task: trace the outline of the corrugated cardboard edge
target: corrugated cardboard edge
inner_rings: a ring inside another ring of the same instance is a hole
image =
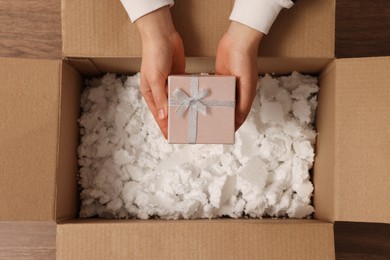
[[[57,259],[158,259],[287,259],[334,259],[333,224],[310,220],[220,220],[181,220],[177,221],[151,220],[144,221],[140,220],[105,221],[101,220],[80,220],[57,225]]]
[[[67,32],[66,32],[64,24],[65,18],[64,18],[66,14],[64,13],[65,7],[65,1],[60,1],[61,7],[61,41],[61,51],[63,59],[65,56],[66,58],[66,53],[65,49],[66,49],[65,45],[65,41],[67,36]]]
[[[92,76],[97,76],[102,74],[98,67],[95,64],[90,58],[64,58],[65,61],[70,64],[80,73],[85,77]]]
[[[56,189],[56,200],[55,215],[57,220],[73,218],[77,216],[78,206],[78,188],[76,171],[78,173],[78,161],[77,152],[79,132],[78,118],[80,114],[80,94],[83,84],[83,80],[79,73],[70,65],[63,60],[61,68],[60,81],[61,85],[60,94],[60,100],[58,110],[59,121],[57,143],[58,143],[57,154]]]
[[[390,80],[389,76],[390,62],[390,57],[373,57],[371,58],[360,58],[340,59],[336,60],[336,79],[335,100],[336,124],[335,149],[334,153],[335,159],[335,190],[334,194],[335,212],[335,221],[373,222],[390,223],[390,109]]]
[[[319,78],[319,84],[320,88],[318,96],[318,105],[316,115],[316,129],[318,133],[316,145],[316,155],[314,165],[313,177],[314,181],[314,196],[315,218],[325,221],[334,221],[334,202],[335,182],[337,177],[335,171],[335,162],[336,162],[334,153],[335,149],[336,122],[335,115],[335,90],[336,78],[335,61],[331,61],[322,72]]]
[[[100,76],[104,73],[108,72],[120,74],[131,75],[140,71],[141,63],[141,58],[121,57],[123,58],[107,57],[98,57],[80,58],[68,57],[64,59],[78,70],[83,75],[88,77],[93,76]],[[297,71],[306,74],[316,74],[332,60],[331,58],[286,58],[264,57],[258,57],[257,62],[258,72],[259,74],[272,73],[279,75],[286,75],[291,73],[291,64],[293,64]],[[186,60],[186,73],[194,74],[205,73],[215,73],[215,57],[188,57]]]

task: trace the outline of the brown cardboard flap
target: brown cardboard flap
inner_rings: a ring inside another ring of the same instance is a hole
[[[313,177],[314,183],[314,196],[315,218],[324,221],[334,221],[334,198],[335,158],[334,154],[335,148],[335,129],[336,125],[335,118],[335,81],[336,77],[335,62],[334,60],[320,73],[319,82],[320,89],[318,97],[318,105],[316,113],[316,129],[318,133],[316,144],[316,155],[314,165]]]
[[[77,149],[79,138],[79,129],[78,120],[80,113],[80,93],[83,86],[83,81],[81,75],[71,66],[67,62],[63,62],[61,74],[61,98],[60,117],[61,121],[59,134],[58,138],[59,142],[58,152],[57,189],[56,219],[67,219],[76,217],[78,208],[78,193],[77,180],[78,164]]]
[[[65,58],[65,60],[67,63],[72,65],[79,73],[85,77],[92,76],[96,76],[101,74],[100,70],[98,69],[91,59],[85,58]]]
[[[141,62],[141,58],[67,58],[66,61],[79,71],[84,76],[98,76],[108,72],[111,73],[130,75],[140,71]],[[283,58],[259,57],[257,62],[258,64],[258,73],[262,75],[266,73],[274,73],[278,75],[282,75],[291,74],[292,71],[298,71],[305,74],[317,74],[333,59],[323,58]],[[211,57],[197,58],[186,58],[186,73],[215,73],[215,59]]]
[[[378,58],[361,58],[336,60],[335,116],[336,114],[335,130],[335,195],[334,199],[335,207],[335,220],[340,221],[377,222],[390,223],[390,97],[390,57],[380,57]]]
[[[0,119],[0,220],[54,220],[55,204],[55,192],[57,144],[57,140],[59,121],[58,111],[59,105],[61,60],[42,60],[22,59],[0,58],[0,102],[1,106]]]
[[[230,23],[229,16],[233,6],[234,0],[215,0],[211,1],[207,0],[176,0],[174,6],[171,10],[173,21],[176,29],[179,33],[183,41],[185,49],[186,56],[191,57],[202,57],[215,56],[218,43],[221,38],[226,31]]]
[[[278,17],[272,27],[268,35],[265,37],[260,46],[260,56],[293,57],[309,57],[334,58],[335,32],[335,10],[336,0],[299,0],[292,8],[283,10]]]
[[[141,46],[140,38],[136,28],[129,19],[127,14],[119,0],[85,0],[81,1],[75,0],[61,1],[62,24],[63,57],[86,57],[107,56],[111,57],[132,56],[140,56]]]
[[[146,221],[136,220],[119,220],[115,221],[95,220],[81,220],[57,225],[57,259],[172,259],[323,259],[334,259],[333,224],[312,220],[221,220],[169,221],[150,220]]]
[[[82,1],[74,0],[62,0],[62,23],[63,57],[141,57],[141,40],[135,25],[131,23],[120,1],[108,0],[86,0]],[[335,0],[301,0],[289,10],[283,10],[267,37],[263,41],[260,48],[260,56],[287,57],[309,57],[334,58],[334,52]],[[229,17],[234,1],[229,0],[177,0],[171,10],[174,23],[184,42],[187,57],[210,57],[215,56],[219,40],[229,26]]]

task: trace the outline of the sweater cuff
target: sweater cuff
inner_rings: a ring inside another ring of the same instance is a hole
[[[235,0],[234,6],[231,14],[229,18],[230,20],[238,22],[248,26],[265,34],[268,34],[269,30],[282,8],[290,8],[294,3],[290,0]]]
[[[174,5],[174,1],[172,0],[120,0],[130,18],[133,23],[138,19],[143,16],[156,10],[162,7],[169,5],[170,7]]]

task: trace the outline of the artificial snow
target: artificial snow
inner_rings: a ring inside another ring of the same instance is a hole
[[[79,120],[81,140],[78,150],[79,160],[79,183],[82,189],[80,217],[131,218],[147,219],[157,217],[165,219],[177,219],[214,218],[228,216],[233,218],[248,217],[260,218],[265,216],[299,218],[309,217],[314,211],[311,202],[313,188],[309,173],[314,161],[314,149],[316,134],[313,128],[313,123],[317,102],[318,87],[316,78],[294,72],[291,76],[277,77],[265,76],[259,80],[256,97],[253,104],[251,112],[243,126],[236,132],[236,145],[173,145],[166,142],[143,100],[139,91],[139,74],[131,77],[118,77],[110,73],[99,79],[87,80],[81,99],[82,114]]]

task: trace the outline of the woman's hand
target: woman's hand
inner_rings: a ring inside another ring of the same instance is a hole
[[[142,41],[141,83],[140,88],[142,95],[161,130],[165,138],[167,138],[167,129],[168,125],[167,114],[168,109],[167,100],[167,79],[169,74],[182,74],[185,70],[185,59],[183,43],[180,36],[175,29],[170,14],[169,7],[163,7],[138,19],[136,23],[141,35]]]
[[[252,103],[256,94],[256,84],[258,79],[257,62],[257,55],[260,42],[264,34],[245,25],[232,21],[227,31],[220,40],[216,57],[216,74],[231,75],[236,76],[238,80],[236,96],[235,126],[237,130],[244,122],[250,111]]]

